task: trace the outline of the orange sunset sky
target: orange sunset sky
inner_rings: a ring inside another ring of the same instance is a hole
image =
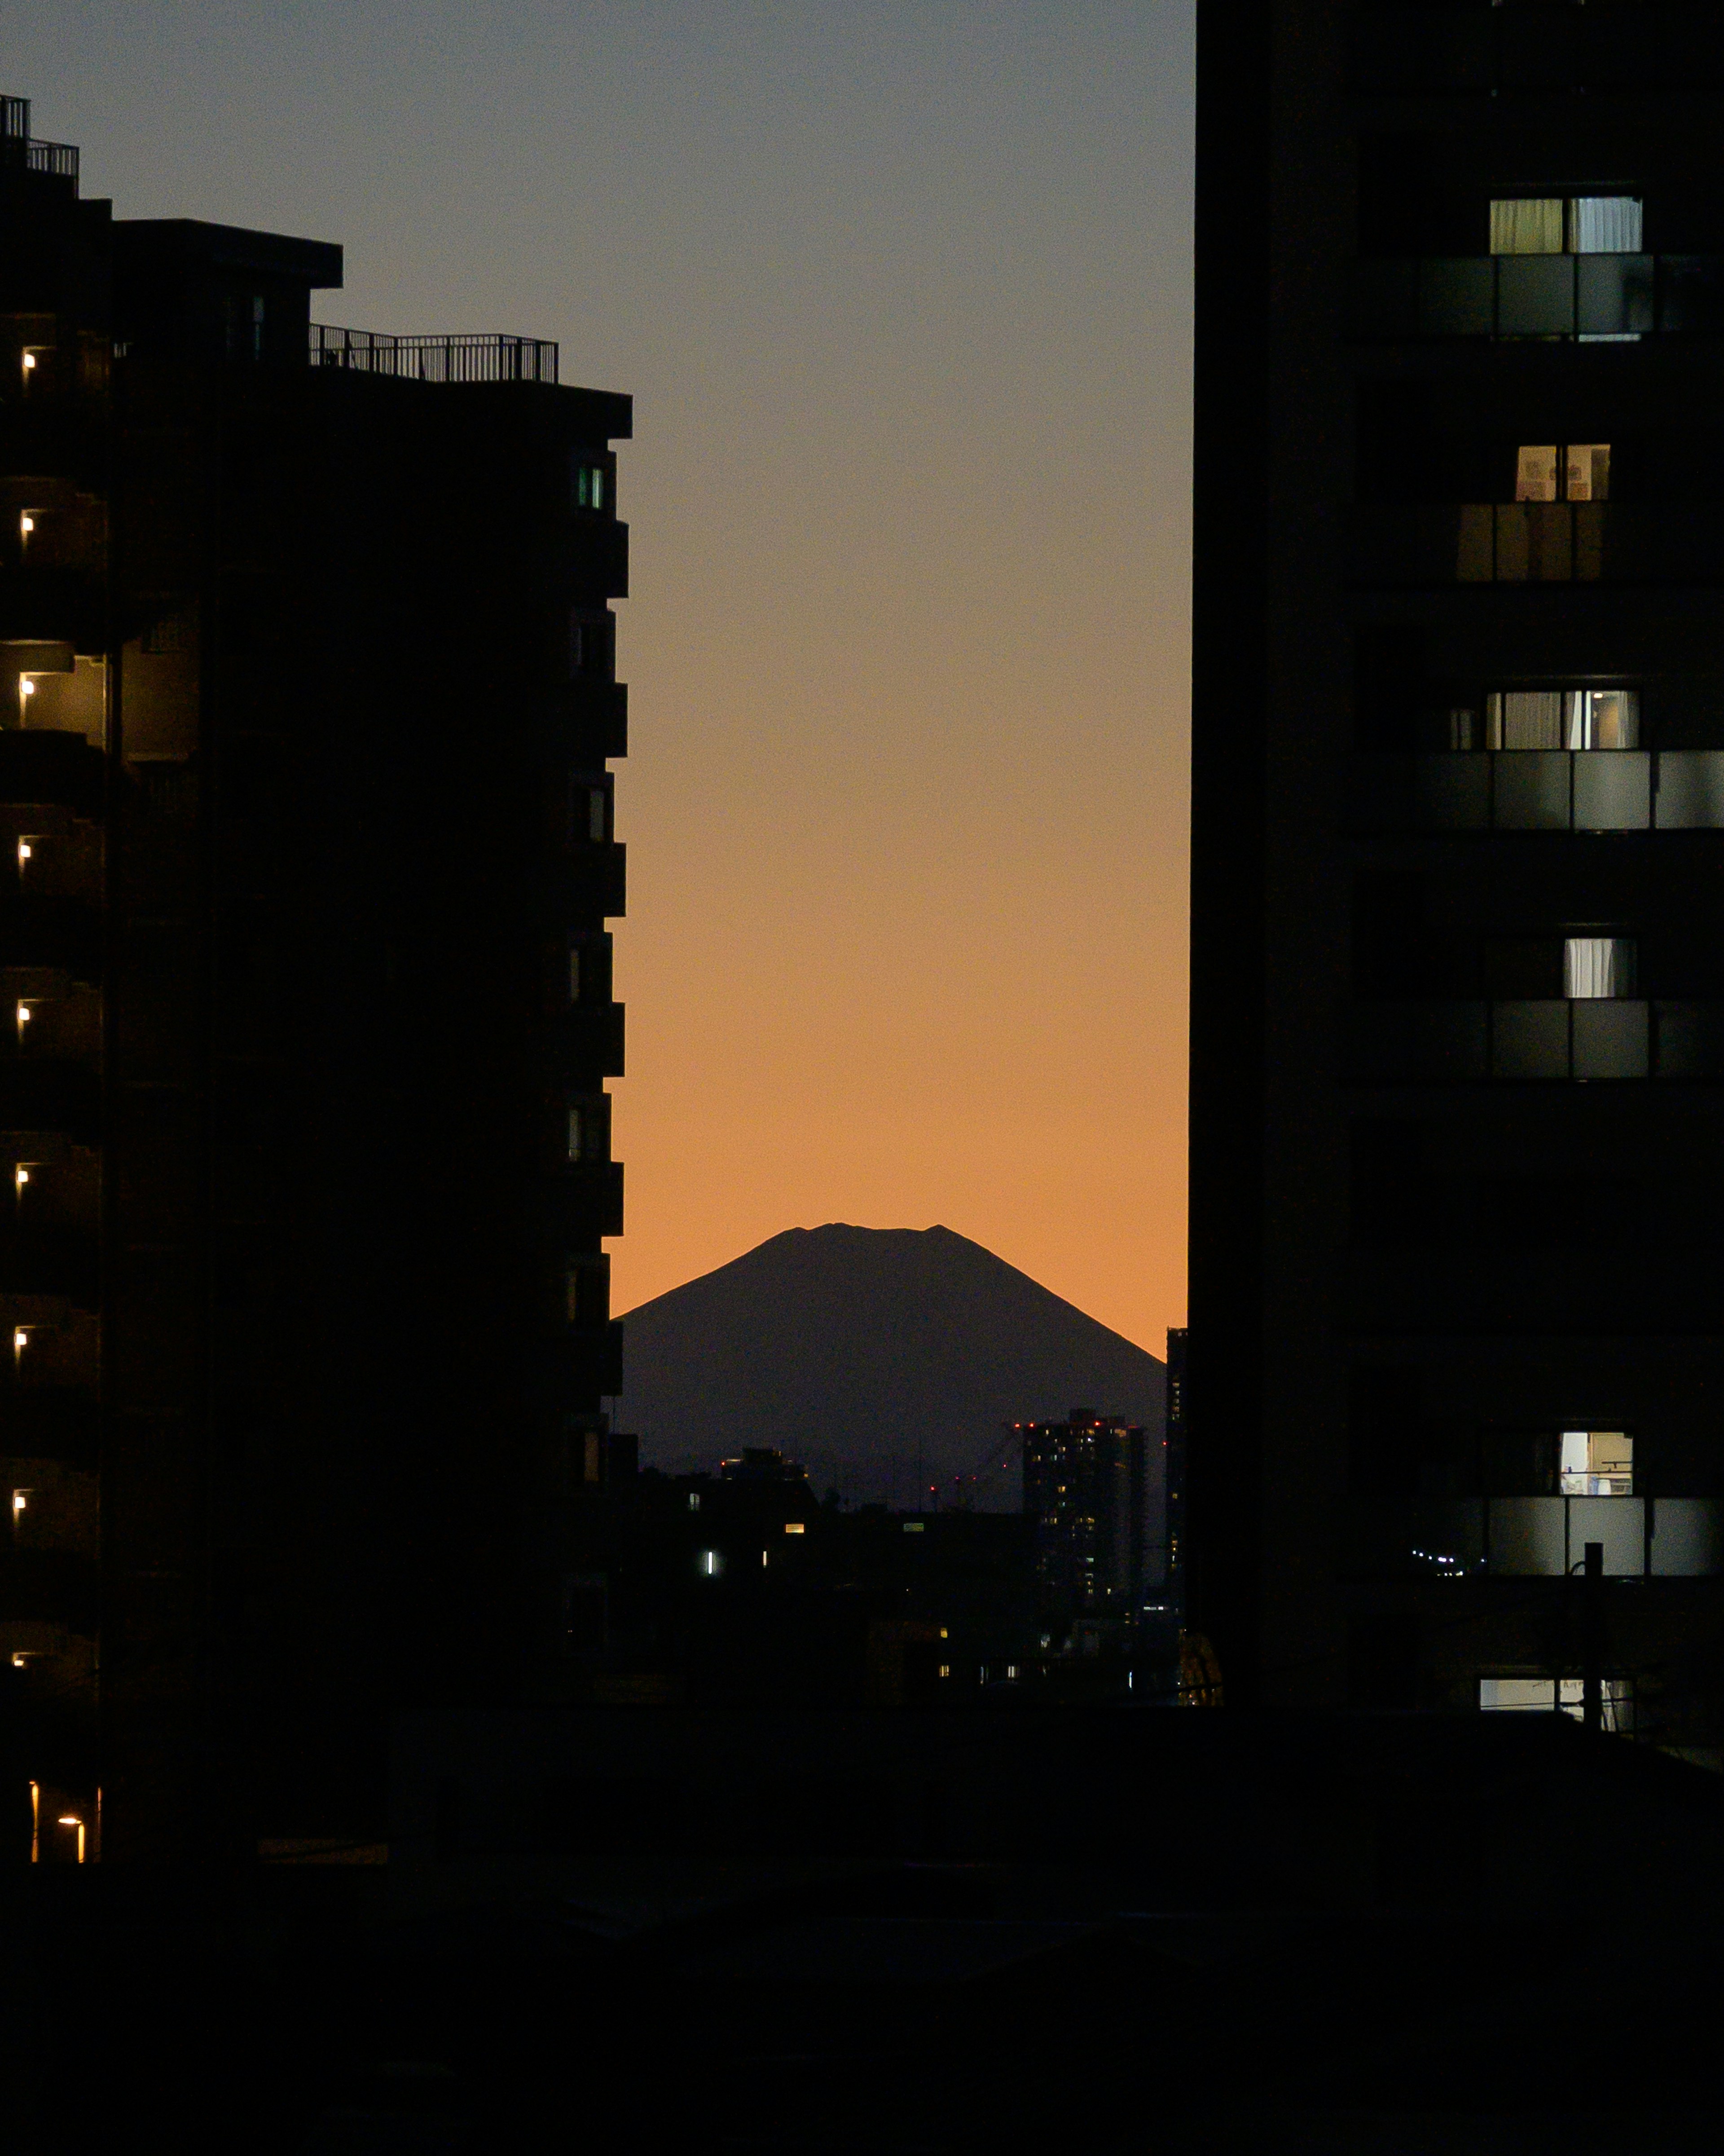
[[[615,1149],[627,1164],[628,1234],[613,1249],[614,1306],[623,1311],[793,1225],[947,1224],[1152,1349],[1183,1315],[1191,34],[1189,4],[659,5],[450,6],[394,0],[110,6],[8,11],[8,89],[35,98],[37,132],[85,145],[85,187],[131,216],[192,215],[344,242],[348,287],[321,299],[321,320],[398,331],[508,329],[561,339],[564,379],[633,392],[637,424],[618,491],[633,535],[633,597],[618,609],[634,753],[619,771],[618,831],[629,844],[629,915],[618,927],[618,992],[628,1003],[629,1075],[616,1086]]]

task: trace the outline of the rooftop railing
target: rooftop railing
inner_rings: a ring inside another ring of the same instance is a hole
[[[30,136],[30,100],[6,95],[0,97],[0,162],[8,167],[72,180],[75,183],[79,177],[80,154],[77,146],[37,140]]]
[[[340,368],[403,379],[446,383],[530,381],[557,383],[559,347],[556,341],[505,335],[402,336],[315,324],[310,327],[310,363],[314,367]]]

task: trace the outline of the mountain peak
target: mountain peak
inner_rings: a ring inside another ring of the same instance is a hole
[[[644,1460],[675,1471],[710,1466],[746,1445],[771,1445],[803,1461],[820,1486],[833,1481],[852,1500],[910,1502],[915,1486],[969,1474],[1000,1450],[1003,1424],[1064,1416],[1075,1399],[1152,1424],[1162,1415],[1162,1364],[972,1240],[942,1225],[884,1229],[830,1223],[784,1230],[729,1263],[626,1314],[624,1424],[639,1431]],[[985,1501],[1015,1507],[1015,1484],[999,1479]]]

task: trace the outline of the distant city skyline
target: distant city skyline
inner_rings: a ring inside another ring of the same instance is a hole
[[[952,1226],[1147,1348],[1183,1315],[1191,8],[1175,4],[937,8],[521,6],[477,18],[449,4],[285,5],[267,13],[223,3],[134,12],[73,6],[8,19],[9,82],[33,98],[41,132],[85,145],[85,192],[121,196],[130,215],[193,215],[342,241],[349,281],[319,304],[322,319],[396,331],[502,328],[562,340],[564,381],[634,392],[637,436],[622,459],[619,508],[634,529],[634,597],[619,608],[619,672],[630,681],[629,915],[617,932],[617,989],[629,1006],[629,1075],[617,1087],[615,1150],[629,1173],[628,1235],[613,1247],[614,1307],[625,1311],[794,1225]]]

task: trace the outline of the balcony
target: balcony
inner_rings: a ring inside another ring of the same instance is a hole
[[[1347,1507],[1346,1569],[1356,1578],[1426,1578],[1454,1582],[1473,1578],[1565,1578],[1582,1566],[1587,1543],[1601,1543],[1606,1577],[1637,1579],[1711,1578],[1724,1571],[1724,1506],[1711,1498],[1538,1496],[1505,1496],[1423,1503],[1354,1499]]]
[[[1724,1004],[1601,998],[1529,1000],[1402,1000],[1353,1004],[1346,1011],[1345,1062],[1347,1081],[1357,1085],[1621,1081],[1648,1079],[1716,1079],[1724,1075]]]
[[[1357,756],[1348,765],[1344,814],[1348,829],[1359,832],[1418,830],[1435,833],[1618,832],[1724,830],[1724,751],[1706,750],[1514,750]]]
[[[1620,341],[1653,336],[1724,335],[1724,255],[1551,254],[1366,259],[1354,267],[1351,320],[1354,341],[1371,342],[1452,339]]]
[[[1707,504],[1501,503],[1363,505],[1354,510],[1349,572],[1352,583],[1365,588],[1432,588],[1457,585],[1543,585],[1600,583],[1619,586],[1714,585],[1724,582],[1724,517]]]
[[[402,336],[314,324],[310,326],[309,362],[312,367],[439,384],[488,383],[529,381],[555,384],[558,378],[559,346],[554,341],[504,334]]]

